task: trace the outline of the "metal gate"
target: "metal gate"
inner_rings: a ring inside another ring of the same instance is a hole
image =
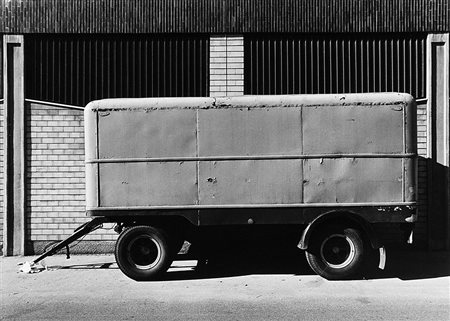
[[[26,35],[25,42],[26,99],[30,99],[82,106],[95,99],[118,97],[207,96],[209,87],[209,38],[204,35],[166,35],[162,36],[146,35],[125,35]]]
[[[395,36],[389,35],[367,35],[361,34],[353,35],[335,34],[317,35],[250,35],[245,37],[245,94],[295,94],[377,92],[397,91],[410,93],[417,98],[424,98],[426,85],[425,78],[426,34],[412,34]]]

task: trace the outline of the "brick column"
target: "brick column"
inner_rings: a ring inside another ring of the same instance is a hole
[[[238,96],[244,94],[244,43],[243,36],[226,36],[212,36],[210,39],[210,96]]]

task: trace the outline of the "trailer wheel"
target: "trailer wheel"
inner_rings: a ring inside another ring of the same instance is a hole
[[[307,260],[311,268],[319,275],[327,279],[332,280],[346,279],[355,275],[364,264],[364,242],[359,231],[353,228],[334,228],[316,232],[311,241],[310,246],[305,252]]]
[[[116,243],[115,252],[116,262],[123,273],[132,279],[140,281],[156,279],[166,272],[172,262],[172,257],[168,238],[163,230],[148,226],[136,226],[127,229],[121,233]]]

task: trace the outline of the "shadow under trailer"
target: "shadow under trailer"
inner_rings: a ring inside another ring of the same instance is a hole
[[[75,230],[74,234],[36,259],[35,263],[107,222],[117,223],[115,229],[119,234],[115,250],[117,264],[124,274],[135,280],[154,280],[166,272],[186,239],[193,244],[213,243],[217,231],[222,231],[222,236],[238,234],[249,238],[259,230],[268,238],[275,238],[276,232],[294,228],[298,236],[293,244],[304,250],[309,264],[316,273],[327,279],[343,279],[355,276],[361,269],[370,253],[379,250],[381,267],[384,259],[384,249],[374,226],[381,223],[411,228],[416,218],[416,131],[415,101],[410,95],[397,93],[252,96],[210,98],[162,98],[108,99],[90,102],[85,109],[86,191],[87,214],[94,219]]]

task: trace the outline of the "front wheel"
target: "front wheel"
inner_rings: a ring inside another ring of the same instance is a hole
[[[123,231],[116,242],[115,253],[116,261],[121,271],[126,275],[132,279],[139,281],[156,279],[167,270],[172,262],[172,254],[169,240],[163,230],[148,226],[135,226]]]
[[[310,246],[306,251],[306,258],[311,268],[319,275],[327,279],[332,280],[345,279],[354,276],[360,269],[363,265],[364,259],[364,242],[359,231],[353,228],[335,228],[317,232],[311,237]]]

